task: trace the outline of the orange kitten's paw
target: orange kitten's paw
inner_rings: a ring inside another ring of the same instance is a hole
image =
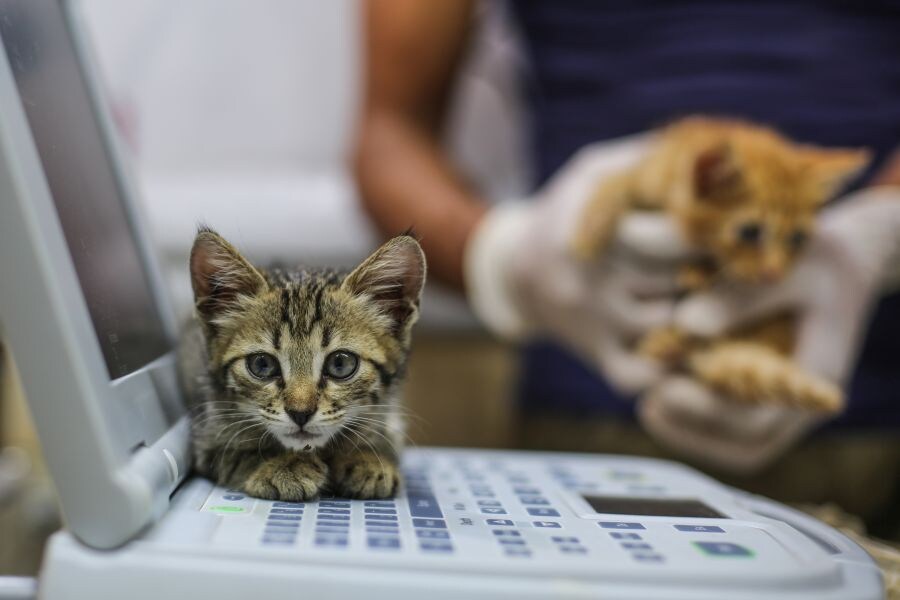
[[[793,405],[809,410],[829,414],[835,414],[842,411],[844,407],[844,396],[842,390],[837,386],[827,381],[810,378],[805,384],[797,387],[791,399]]]
[[[327,481],[328,475],[328,467],[321,459],[314,455],[287,453],[263,461],[249,476],[242,486],[245,491],[253,496],[265,499],[291,501],[305,501],[317,497]]]
[[[393,496],[399,488],[401,477],[399,467],[393,459],[372,453],[353,452],[343,454],[334,458],[331,465],[332,481],[332,487],[335,494],[342,497],[365,499],[387,498]]]
[[[687,335],[674,328],[664,328],[652,331],[640,340],[637,350],[640,355],[657,361],[671,367],[681,363],[689,348],[689,339]]]

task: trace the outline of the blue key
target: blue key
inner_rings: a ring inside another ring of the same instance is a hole
[[[379,508],[365,508],[364,511],[365,514],[379,514],[392,515],[396,515],[397,513],[395,509]]]
[[[529,507],[527,509],[528,514],[533,516],[552,517],[559,517],[560,513],[556,510],[551,508]]]
[[[584,546],[560,546],[560,551],[567,554],[586,554],[587,550]]]
[[[364,504],[365,507],[380,507],[387,508],[395,506],[394,501],[388,500],[383,501],[365,501]]]
[[[476,492],[474,491],[473,490],[472,495],[476,497],[487,498],[491,498],[496,497],[494,493],[490,491],[480,491]]]
[[[347,501],[319,501],[318,505],[319,507],[342,508],[350,508],[351,504]]]
[[[502,537],[521,537],[521,533],[516,530],[506,530],[496,529],[491,531],[495,536]]]
[[[266,525],[268,527],[273,527],[289,529],[294,529],[299,528],[301,522],[297,521],[273,521],[269,520]]]
[[[348,515],[351,513],[350,509],[325,508],[324,508],[318,508],[318,515],[327,514],[341,514]]]
[[[301,521],[301,515],[289,515],[275,514],[273,515],[269,515],[268,518],[269,521]]]
[[[486,519],[486,524],[490,526],[514,526],[514,521],[507,519]]]
[[[476,502],[479,506],[488,507],[498,507],[502,506],[501,502],[496,500],[480,500]]]
[[[531,556],[531,551],[525,548],[507,548],[505,552],[506,555],[512,557],[517,557],[526,558]]]
[[[480,511],[484,514],[508,514],[506,510],[502,508],[490,507],[482,507]]]
[[[652,546],[649,544],[641,542],[622,542],[622,547],[629,550],[652,550]]]
[[[451,543],[440,540],[424,540],[420,542],[420,547],[423,551],[430,552],[434,552],[449,553],[453,551],[453,547]]]
[[[544,528],[561,528],[560,523],[553,521],[534,521],[533,524],[535,527]]]
[[[545,498],[537,496],[539,497],[520,497],[521,503],[525,505],[550,505],[549,501]]]
[[[724,531],[721,527],[710,525],[673,525],[678,530],[684,532],[720,533],[724,533]]]
[[[349,528],[349,521],[339,521],[321,520],[316,522],[318,526],[338,527],[345,528]]]
[[[523,475],[510,475],[509,477],[508,475],[508,480],[512,483],[527,483],[528,481],[528,477]]]
[[[245,498],[246,496],[242,494],[228,494],[223,496],[224,501],[225,500],[232,501],[239,501]]]
[[[692,543],[706,554],[711,556],[734,557],[751,557],[755,554],[750,550],[737,544],[728,542],[710,542],[696,541]]]
[[[436,499],[433,495],[415,494],[411,492],[406,495],[411,517],[430,518],[442,518],[443,516]]]
[[[315,544],[318,546],[346,547],[348,544],[348,538],[342,537],[323,536],[321,537],[315,537]]]
[[[319,521],[327,520],[332,521],[349,521],[350,517],[349,515],[331,514],[321,514],[321,513],[316,516]]]
[[[579,543],[579,539],[577,537],[565,536],[554,536],[550,538],[555,542],[560,543],[570,543],[575,544]]]
[[[380,522],[397,521],[399,517],[392,515],[365,515],[366,522]]]
[[[538,495],[541,493],[540,489],[534,487],[526,486],[514,486],[513,489],[514,493],[518,494],[533,495]]]
[[[508,538],[502,537],[498,539],[499,543],[503,545],[515,545],[522,546],[526,545],[526,541],[520,538]]]
[[[448,531],[444,530],[434,529],[415,529],[417,537],[421,538],[442,539],[449,539],[450,535]]]
[[[437,529],[446,529],[446,524],[444,520],[439,519],[435,519],[413,518],[412,520],[414,528],[415,527]]]
[[[275,508],[272,508],[269,514],[293,514],[302,515],[304,510],[300,509]]]
[[[397,537],[376,537],[378,538],[369,537],[367,540],[367,547],[381,549],[400,549],[400,539]]]
[[[342,536],[346,536],[348,532],[346,529],[329,527],[316,527],[314,531],[318,534],[337,534]]]
[[[294,539],[293,537],[287,538],[280,536],[266,536],[262,538],[262,544],[279,545],[289,545],[293,543]]]
[[[393,534],[395,535],[399,532],[399,528],[370,527],[366,527],[366,532],[371,533]]]
[[[304,503],[298,502],[282,502],[278,501],[280,502],[275,502],[271,505],[276,508],[298,508],[302,509],[304,507]]]
[[[639,562],[643,562],[660,563],[664,561],[664,556],[657,554],[632,554],[633,558]]]
[[[621,540],[623,539],[638,540],[642,539],[641,535],[635,533],[615,532],[611,532],[610,535],[612,538]]]
[[[645,528],[642,524],[633,522],[599,522],[600,527],[607,529],[625,529],[644,530]]]

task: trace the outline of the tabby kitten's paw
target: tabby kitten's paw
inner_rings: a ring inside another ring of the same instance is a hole
[[[332,488],[335,494],[342,497],[365,499],[385,498],[393,496],[399,487],[400,481],[400,471],[398,466],[392,458],[378,455],[374,453],[349,453],[335,457],[331,464]]]
[[[248,477],[243,486],[246,492],[258,498],[288,501],[304,501],[317,497],[328,479],[328,466],[316,455],[288,452],[266,460],[259,465]]]
[[[671,327],[667,327],[651,331],[640,340],[637,350],[639,355],[655,360],[669,367],[673,367],[681,363],[690,348],[690,338],[680,330]]]

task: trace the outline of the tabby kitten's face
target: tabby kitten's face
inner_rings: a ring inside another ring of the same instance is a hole
[[[687,210],[688,229],[700,238],[698,245],[708,250],[725,278],[756,283],[777,281],[787,273],[813,233],[816,211],[868,163],[868,153],[862,150],[830,149],[797,145],[769,129],[741,124],[726,129],[718,141],[694,158],[694,194]]]
[[[389,241],[346,277],[332,271],[268,271],[255,268],[221,237],[210,231],[199,232],[191,256],[191,270],[198,314],[202,321],[208,349],[210,373],[226,404],[222,414],[264,425],[266,434],[288,449],[309,450],[322,447],[337,436],[354,437],[348,425],[359,425],[382,414],[377,411],[389,402],[395,380],[402,374],[409,348],[411,328],[417,318],[419,297],[426,276],[423,252],[412,236],[399,236]]]

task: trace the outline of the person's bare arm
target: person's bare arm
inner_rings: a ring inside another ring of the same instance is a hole
[[[429,270],[436,278],[458,289],[463,287],[463,257],[466,241],[485,209],[475,193],[468,189],[445,156],[440,143],[445,106],[466,42],[472,14],[472,2],[461,0],[372,0],[366,6],[366,96],[357,139],[354,166],[364,205],[383,233],[393,235],[413,226],[429,259]]]

